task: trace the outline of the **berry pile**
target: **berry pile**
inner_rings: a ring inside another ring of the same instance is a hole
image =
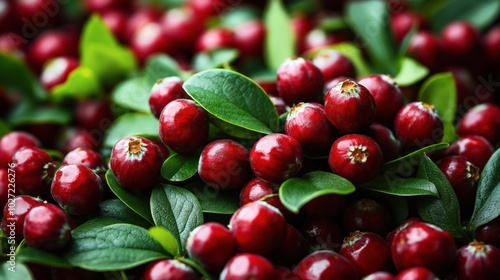
[[[330,279],[500,279],[500,83],[500,5],[495,1],[483,1],[472,8],[463,0],[430,4],[425,1],[280,1],[181,0],[177,1],[76,0],[72,1],[0,0],[0,205],[2,209],[0,243],[0,276],[15,273],[18,279],[109,279],[303,280]]]

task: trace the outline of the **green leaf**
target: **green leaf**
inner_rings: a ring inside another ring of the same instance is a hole
[[[46,123],[63,124],[67,124],[71,121],[72,117],[72,113],[69,109],[60,107],[37,107],[31,104],[26,104],[26,107],[20,107],[9,116],[9,121],[11,125],[16,126],[27,124],[42,124]]]
[[[389,27],[389,22],[390,17],[388,13],[388,9],[385,1],[379,0],[373,0],[371,1],[350,1],[347,5],[346,9],[347,13],[347,20],[350,25],[365,43],[371,59],[379,72],[386,74],[395,75],[395,66],[396,52]]]
[[[385,163],[384,162],[383,169],[387,172],[397,174],[404,174],[409,172],[413,172],[413,167],[419,164],[425,153],[429,153],[438,150],[447,148],[450,144],[442,142],[437,144],[427,146],[423,148],[408,154],[404,156]],[[406,175],[411,175],[410,173]]]
[[[128,223],[147,228],[151,226],[151,224],[131,209],[119,199],[110,199],[100,203],[99,208],[94,212],[93,217],[96,218],[111,218],[123,223]]]
[[[230,123],[220,119],[212,115],[210,115],[210,122],[217,128],[224,133],[230,136],[237,137],[235,138],[250,139],[255,139],[260,138],[264,135],[263,134],[238,126],[234,125]]]
[[[158,81],[156,80],[162,79],[167,77],[176,76],[181,77],[181,70],[175,60],[168,56],[163,54],[159,54],[150,56],[146,62],[146,65],[144,69],[144,76],[146,80],[146,84],[149,85],[149,89]]]
[[[150,113],[149,99],[152,86],[142,77],[138,77],[126,80],[118,84],[113,90],[111,94],[111,99],[114,104],[124,108],[140,112],[146,113]]]
[[[289,210],[298,214],[301,207],[311,200],[319,196],[327,194],[337,194],[346,195],[355,191],[354,185],[346,179],[332,173],[321,171],[315,171],[307,174],[302,177],[292,178],[284,182],[279,189],[279,197],[284,206]]]
[[[60,101],[67,98],[80,99],[84,99],[90,97],[99,96],[101,93],[101,87],[98,79],[95,75],[93,71],[88,68],[80,66],[80,67],[72,71],[69,76],[67,80],[62,84],[57,86],[52,90],[51,94],[51,98],[57,101]]]
[[[405,196],[416,196],[429,195],[439,197],[439,194],[434,184],[428,180],[424,179],[412,178],[403,178],[399,177],[389,176],[389,174],[385,174],[385,176],[381,175],[369,182],[359,186],[366,189],[374,191],[391,195],[407,197]]]
[[[134,225],[126,224],[101,224],[94,221],[88,226],[81,226],[72,231],[72,241],[69,246],[68,250],[64,252],[62,256],[75,266],[81,267],[85,269],[99,271],[120,270],[127,269],[159,259],[167,258],[167,254],[163,249],[148,233],[146,229]]]
[[[453,0],[455,1],[450,1],[432,16],[431,21],[433,29],[436,33],[440,33],[446,25],[452,22],[463,20],[470,22],[474,25],[481,29],[484,29],[488,27],[497,19],[500,12],[500,2],[496,0],[484,0],[479,2],[472,0]]]
[[[418,82],[424,78],[429,74],[429,70],[424,66],[419,63],[413,59],[408,57],[402,57],[399,63],[399,70],[395,78],[396,81],[399,86],[409,86],[414,84]]]
[[[174,154],[169,157],[163,164],[161,171],[162,176],[166,179],[170,181],[176,181],[174,182],[184,181],[190,178],[196,174],[198,169],[198,164],[200,153],[193,153],[189,154]]]
[[[259,12],[254,7],[246,6],[239,6],[233,7],[226,12],[224,14],[220,15],[221,19],[221,25],[222,25],[228,28],[233,28],[239,25],[259,18]]]
[[[371,70],[370,67],[365,60],[361,51],[355,44],[347,42],[343,42],[337,44],[318,49],[313,50],[308,53],[306,53],[306,57],[310,57],[313,58],[328,50],[336,50],[340,52],[346,56],[353,64],[356,70],[357,75],[361,77],[371,74]]]
[[[169,231],[166,229],[162,227],[153,227],[149,229],[149,233],[166,251],[174,257],[178,257],[179,255],[179,245],[177,240],[173,234]]]
[[[266,33],[264,45],[264,58],[269,69],[277,70],[282,63],[287,59],[295,56],[295,40],[290,17],[283,3],[279,0],[270,0],[267,7],[265,9],[263,18],[264,18]]]
[[[71,267],[71,264],[66,260],[57,255],[44,251],[29,247],[23,247],[19,249],[19,250],[16,256],[16,261],[46,265],[56,267]]]
[[[217,68],[225,64],[229,64],[237,58],[239,54],[237,49],[217,49],[208,53],[204,52],[200,52],[195,55],[193,65],[194,65],[194,69],[198,71],[202,71],[210,69]]]
[[[500,216],[500,148],[489,159],[482,172],[478,183],[478,187],[476,195],[475,208],[472,216],[467,227],[473,231],[478,227],[487,223],[499,216]]]
[[[34,278],[29,269],[25,264],[21,263],[15,263],[15,266],[11,266],[11,265],[8,261],[1,263],[0,270],[0,279],[19,280],[30,280],[34,279]]]
[[[467,238],[462,228],[460,217],[460,209],[457,198],[453,189],[446,177],[437,166],[429,157],[425,156],[417,172],[417,178],[428,180],[434,184],[437,189],[439,194],[439,198],[431,196],[422,196],[417,198],[417,202],[418,212],[424,221],[433,224],[450,233],[453,237],[465,239]]]
[[[11,128],[10,128],[9,124],[1,119],[0,120],[0,138],[4,136],[6,134],[10,132],[11,132]]]
[[[150,114],[134,113],[128,113],[117,118],[114,122],[108,129],[106,132],[104,140],[104,146],[113,147],[116,142],[125,137],[140,134],[144,134],[159,135],[159,122],[154,116]]]
[[[110,188],[117,197],[127,206],[133,211],[150,223],[153,224],[153,218],[150,211],[149,204],[149,199],[145,196],[140,193],[131,191],[120,186],[120,185],[116,180],[111,169],[106,172],[106,180]]]
[[[194,194],[198,200],[204,213],[225,214],[232,214],[238,210],[240,201],[239,198],[240,190],[234,190],[222,191],[202,182],[196,182],[183,187],[188,190]]]
[[[260,133],[269,134],[278,130],[278,116],[275,107],[267,94],[252,80],[236,72],[227,70],[215,69],[198,73],[189,78],[183,85],[186,92],[206,110],[211,114],[231,124]]]
[[[203,216],[200,204],[194,195],[187,190],[171,185],[165,185],[161,184],[154,188],[151,198],[151,209],[155,225],[164,227],[174,235],[178,242],[180,250],[180,255],[185,255],[185,245],[190,232],[195,228],[203,223]]]
[[[17,90],[22,94],[29,98],[41,100],[45,99],[47,97],[47,93],[45,91],[39,83],[37,78],[31,72],[25,63],[18,59],[0,52],[0,84],[4,87]]]
[[[110,46],[119,46],[119,44],[111,32],[107,27],[100,16],[94,13],[87,21],[84,26],[80,40],[80,49],[85,50],[89,46],[95,44],[100,44]]]

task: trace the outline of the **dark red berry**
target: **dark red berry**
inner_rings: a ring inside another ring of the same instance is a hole
[[[178,260],[174,259],[169,259],[167,260],[162,260],[156,261],[152,263],[147,267],[142,276],[142,280],[199,280],[200,278],[192,268],[184,263]]]
[[[118,9],[111,9],[102,12],[101,17],[104,23],[117,39],[122,42],[126,41],[125,33],[125,29],[129,16],[126,12]]]
[[[44,203],[41,199],[29,196],[23,195],[19,195],[12,200],[7,203],[3,209],[3,216],[1,225],[3,233],[9,237],[14,235],[16,242],[20,242],[24,237],[23,231],[24,227],[24,221],[27,214],[34,206]]]
[[[161,11],[153,6],[148,6],[141,8],[136,11],[129,17],[125,26],[124,35],[126,42],[130,42],[136,32],[149,23],[156,22],[160,21],[161,15]]]
[[[71,238],[71,229],[69,223],[69,217],[59,208],[52,204],[44,203],[33,207],[27,214],[24,221],[24,227],[23,231],[25,239],[27,245],[34,248],[50,251],[55,251],[61,249],[68,243]]]
[[[40,147],[40,141],[33,135],[29,133],[21,131],[14,131],[4,135],[0,140],[0,161],[1,167],[7,168],[8,164],[12,162],[12,159],[15,153],[20,149],[24,147]]]
[[[62,148],[63,153],[68,153],[78,148],[87,149],[97,151],[101,145],[102,139],[101,134],[102,136],[102,131],[92,131],[92,133],[86,129],[80,128],[75,129],[77,130],[71,130],[68,132],[69,136]]]
[[[438,277],[430,270],[424,267],[416,266],[415,266],[403,270],[396,275],[395,280],[439,280],[439,277]]]
[[[394,280],[394,276],[390,273],[385,271],[379,271],[370,274],[364,277],[363,280]]]
[[[407,54],[432,71],[437,71],[442,63],[443,48],[441,42],[435,35],[430,32],[426,31],[418,31],[414,36],[411,41],[407,51]]]
[[[202,33],[204,28],[204,24],[202,20],[191,7],[186,5],[180,7],[172,8],[166,11],[163,15],[160,21],[162,26],[163,31],[166,37],[175,42],[172,47],[172,52],[180,51],[184,52],[193,50],[195,44],[197,39]]]
[[[277,84],[275,80],[261,79],[254,79],[254,80],[270,97],[273,96],[278,97],[279,95],[278,91],[277,90]]]
[[[279,183],[283,182],[297,174],[301,167],[303,158],[302,149],[299,142],[290,136],[275,133],[264,136],[255,143],[250,153],[250,161],[253,172],[258,177],[264,180],[274,183]]]
[[[413,217],[406,220],[399,226],[398,227],[387,234],[386,239],[387,243],[391,246],[396,235],[403,229],[411,225],[416,223],[423,222],[423,220],[417,217]]]
[[[381,169],[383,157],[382,152],[378,144],[371,138],[367,136],[358,134],[350,134],[341,137],[335,141],[331,148],[328,161],[331,169],[333,173],[345,178],[355,184],[360,184],[365,183],[375,178]]]
[[[462,106],[466,106],[468,108],[478,104],[477,98],[471,99],[473,96],[475,90],[476,84],[473,77],[471,72],[469,68],[458,66],[447,67],[446,70],[452,73],[455,85],[457,92],[457,104],[460,106],[456,109],[458,110],[460,115],[464,114]],[[471,105],[471,101],[473,104]]]
[[[488,245],[481,242],[474,241],[458,249],[457,254],[457,262],[456,266],[457,272],[456,272],[458,279],[478,280],[483,279],[500,279],[500,265],[500,249],[491,245]]]
[[[151,111],[155,117],[159,118],[162,111],[165,106],[172,101],[178,99],[189,99],[189,96],[182,87],[183,81],[178,77],[172,76],[157,81],[151,90],[149,99],[149,103]]]
[[[203,19],[208,19],[209,17],[217,15],[223,13],[227,9],[232,7],[233,3],[229,3],[222,0],[187,0],[186,5],[190,6],[194,10],[196,15]]]
[[[101,12],[112,9],[122,9],[126,8],[129,3],[128,1],[122,0],[85,0],[84,3],[85,8],[90,12]]]
[[[325,218],[321,219],[310,219],[305,222],[304,223],[301,228],[303,235],[308,241],[310,247],[312,251],[323,250],[331,250],[338,251],[342,245],[343,239],[345,235],[342,229],[333,219],[329,218]]]
[[[299,230],[291,225],[287,224],[286,227],[286,234],[279,246],[270,253],[268,257],[276,264],[287,265],[291,265],[295,264],[307,255],[309,247],[306,239]]]
[[[374,121],[376,112],[376,104],[374,98],[367,88],[351,80],[345,80],[329,90],[325,98],[325,112],[327,117],[334,126],[340,131],[345,133],[361,131],[367,128]]]
[[[275,269],[272,263],[265,258],[259,255],[248,253],[243,253],[235,256],[228,261],[220,275],[220,280],[233,280],[248,279],[271,280],[276,280],[276,274]]]
[[[324,80],[321,71],[310,61],[300,57],[296,58],[288,59],[280,65],[277,71],[277,86],[280,97],[283,99],[288,106],[293,106],[301,102],[319,102],[323,96],[322,92]]]
[[[235,45],[234,31],[221,27],[216,27],[207,30],[202,33],[198,38],[195,45],[195,50],[198,52],[209,52],[217,49],[226,48],[233,48]]]
[[[144,64],[147,58],[153,54],[169,52],[174,44],[164,33],[161,24],[157,22],[147,22],[140,26],[133,34],[130,40],[130,46],[137,58],[140,64]]]
[[[331,279],[346,280],[359,279],[359,275],[354,265],[342,256],[332,251],[322,250],[321,251],[317,251],[309,255],[299,262],[294,271],[301,279],[314,280],[322,280]]]
[[[299,53],[305,53],[305,39],[309,32],[314,28],[315,24],[314,20],[308,17],[302,13],[297,13],[291,16],[291,24],[296,41],[297,48]]]
[[[78,45],[74,38],[65,31],[47,31],[39,36],[31,43],[28,55],[28,61],[32,64],[36,71],[39,71],[45,63],[54,58],[64,56],[69,56],[78,57]]]
[[[266,30],[264,25],[261,21],[257,20],[252,20],[236,26],[234,33],[234,43],[240,54],[243,57],[249,58],[261,56],[262,54],[263,47]]]
[[[23,19],[24,26],[23,27],[23,32],[26,32],[27,36],[31,36],[32,32],[30,28],[26,28],[28,21],[32,26],[34,22],[38,28],[34,27],[36,32],[39,28],[54,23],[57,18],[61,14],[57,13],[62,6],[60,2],[53,2],[49,0],[33,0],[31,1],[11,1],[16,12],[16,16]],[[53,12],[55,8],[56,12]]]
[[[96,173],[102,180],[105,180],[104,175],[107,169],[107,164],[100,154],[92,150],[87,149],[77,148],[66,155],[63,160],[63,165],[76,164],[82,164],[86,166]]]
[[[451,184],[459,202],[460,206],[470,206],[474,204],[476,196],[477,187],[476,183],[479,178],[479,169],[463,157],[457,156],[453,156],[451,157],[447,157],[441,160],[438,164],[438,166]]]
[[[286,232],[286,223],[285,219],[278,209],[262,201],[256,201],[247,204],[239,208],[233,215],[230,220],[229,227],[236,241],[238,247],[240,251],[245,252],[262,254],[269,253],[278,246],[285,236]]]
[[[153,186],[160,174],[161,167],[164,160],[158,147],[155,143],[150,140],[140,137],[124,137],[115,144],[111,153],[110,162],[110,167],[118,183],[123,187],[129,189],[146,189]]]
[[[294,224],[299,224],[301,220],[302,216],[294,213],[287,209],[282,203],[279,197],[280,196],[274,196],[269,198],[266,202],[272,206],[276,208],[282,213],[285,218],[287,222]]]
[[[343,223],[344,229],[348,232],[362,231],[363,232],[372,232],[384,237],[392,228],[392,219],[388,210],[385,206],[374,200],[364,198],[353,202],[346,209],[343,215]]]
[[[482,42],[483,40],[483,46],[485,51],[485,55],[489,64],[489,65],[494,66],[499,64],[500,62],[500,26],[497,25],[488,31],[484,36]]]
[[[474,236],[476,240],[481,241],[487,244],[492,245],[498,248],[500,248],[500,239],[497,237],[500,236],[500,217],[498,217],[494,219],[479,227],[475,230],[475,236]]]
[[[170,102],[163,110],[159,118],[160,124],[159,132],[160,137],[164,144],[177,153],[190,153],[195,151],[206,143],[208,136],[209,124],[208,113],[199,105],[192,100],[184,99],[178,99]]]
[[[484,137],[477,135],[470,135],[461,137],[450,145],[446,150],[445,155],[448,156],[459,156],[463,157],[470,162],[482,170],[493,153],[494,151],[492,145]]]
[[[293,272],[287,268],[283,267],[279,266],[281,267],[276,267],[275,272],[276,270],[276,279],[283,280],[300,280],[300,278]]]
[[[8,201],[9,193],[9,188],[10,190],[13,185],[8,185],[14,183],[14,179],[13,174],[9,176],[9,172],[8,169],[4,168],[0,168],[0,209],[4,208]],[[9,182],[9,178],[10,179],[13,183]],[[10,191],[11,193],[12,195],[12,191]]]
[[[463,21],[456,21],[449,24],[443,29],[441,34],[444,48],[445,52],[450,58],[457,59],[466,59],[470,56],[472,56],[478,45],[480,41],[480,36],[479,32],[471,23]]]
[[[321,71],[325,82],[342,76],[352,77],[356,77],[356,71],[351,61],[345,55],[338,51],[330,49],[321,49],[317,54],[312,61],[315,66]]]
[[[100,99],[92,99],[90,100],[80,101],[77,106],[76,111],[76,119],[78,123],[81,127],[90,131],[97,130],[102,133],[112,124],[113,119],[113,113],[111,107],[111,105],[108,101]]]
[[[280,116],[288,111],[289,108],[283,100],[282,98],[275,96],[269,96],[269,97],[273,103],[278,114]]]
[[[410,31],[414,24],[418,30],[427,29],[428,25],[427,19],[424,18],[423,15],[416,13],[412,11],[406,11],[401,13],[396,14],[392,17],[390,25],[392,33],[397,43],[401,43],[406,36]]]
[[[277,186],[261,179],[256,177],[247,182],[240,192],[240,207],[248,203],[259,200],[264,197],[272,194],[276,193],[279,186]]]
[[[492,144],[492,146],[496,146],[500,141],[500,106],[489,103],[487,104],[483,104],[477,105],[470,109],[462,118],[459,122],[457,128],[457,132],[460,136],[473,135],[477,135],[482,136]]]
[[[57,86],[63,84],[68,78],[72,71],[79,67],[79,62],[77,58],[66,56],[61,57],[57,57],[49,60],[43,67],[41,75],[40,80],[42,84],[46,89],[51,90]]]
[[[372,123],[368,129],[367,136],[371,137],[380,147],[383,155],[383,161],[386,162],[399,158],[401,155],[401,145],[399,141],[395,136],[393,132],[387,127],[381,124],[376,123]]]
[[[331,194],[326,194],[317,197],[311,200],[304,205],[301,210],[305,214],[310,218],[332,218],[338,215],[344,210],[347,203],[347,195]]]
[[[46,196],[49,192],[49,188],[56,170],[55,164],[52,158],[44,151],[35,147],[24,147],[17,152],[13,157],[13,161],[16,165],[14,169],[16,174],[16,190],[21,194],[36,196]]]

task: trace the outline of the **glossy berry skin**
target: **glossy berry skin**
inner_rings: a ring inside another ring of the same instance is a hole
[[[78,148],[88,149],[96,151],[98,150],[101,144],[102,139],[98,139],[98,134],[92,134],[87,130],[82,128],[78,128],[73,131],[69,131],[69,137],[64,144],[62,150],[64,153],[68,153]]]
[[[315,103],[305,103],[301,102],[293,107],[288,114],[285,125],[286,134],[297,140],[300,144],[304,153],[312,156],[327,155],[335,138],[336,131],[326,116],[324,108],[321,104]]]
[[[220,275],[220,280],[233,280],[248,279],[271,280],[276,280],[276,274],[275,269],[272,263],[268,260],[260,255],[248,253],[242,253],[236,255],[228,261]]]
[[[161,25],[165,36],[176,43],[172,47],[174,52],[183,51],[192,51],[194,45],[197,39],[202,33],[204,28],[204,24],[201,18],[195,14],[195,12],[190,6],[181,6],[183,7],[171,8],[165,12],[160,20]]]
[[[162,111],[165,106],[172,101],[178,99],[189,99],[189,96],[182,87],[183,81],[178,77],[173,76],[158,80],[153,87],[151,91],[149,99],[149,103],[151,111],[155,117],[159,118]]]
[[[461,137],[450,145],[445,152],[445,156],[459,156],[463,157],[470,162],[482,170],[493,153],[494,151],[492,145],[484,137],[476,135],[469,135]]]
[[[303,158],[302,149],[299,142],[290,136],[275,133],[264,136],[255,143],[250,153],[250,162],[252,170],[257,177],[272,183],[279,183],[283,182],[297,174],[301,167]]]
[[[321,71],[310,61],[300,57],[296,58],[288,59],[280,65],[277,71],[277,86],[280,97],[283,99],[288,106],[293,106],[301,102],[319,102],[322,98],[322,91],[324,80]]]
[[[209,222],[195,228],[190,234],[187,240],[186,249],[189,256],[199,261],[205,269],[211,272],[220,272],[228,261],[236,254],[236,243],[230,231],[226,227],[221,224],[213,222]]]
[[[403,270],[396,275],[395,280],[439,280],[439,277],[438,277],[430,270],[424,267],[416,266],[415,266]]]
[[[328,49],[324,49],[319,51],[312,61],[314,65],[320,69],[325,82],[336,78],[341,76],[354,77],[356,76],[356,71],[351,61],[344,55],[340,52],[335,50]]]
[[[257,20],[252,20],[247,22],[240,24],[235,27],[234,36],[234,43],[240,54],[243,57],[249,58],[261,56],[262,54],[263,47],[266,30],[264,25],[261,21]]]
[[[476,49],[480,40],[480,35],[478,30],[471,24],[467,22],[463,21],[457,21],[449,24],[443,29],[441,34],[444,48],[446,54],[453,58],[459,58],[463,59],[471,56]]]
[[[170,259],[166,260],[162,260],[156,261],[152,263],[147,267],[142,276],[142,280],[198,280],[200,279],[192,268],[180,261],[175,259]]]
[[[129,17],[125,26],[124,33],[124,38],[126,42],[130,42],[136,32],[146,25],[153,22],[159,22],[162,15],[161,11],[155,7],[151,6],[147,6],[142,8],[141,8],[136,11]]]
[[[348,232],[362,231],[363,232],[372,232],[384,237],[392,228],[392,219],[388,210],[385,206],[374,200],[365,198],[357,200],[348,205],[343,215],[343,227]]]
[[[138,60],[141,65],[145,62],[148,57],[154,54],[158,53],[162,53],[169,52],[172,47],[172,42],[165,35],[162,28],[161,24],[157,22],[147,22],[140,26],[133,34],[130,40],[130,46],[136,56]]]
[[[392,255],[396,268],[400,271],[404,269],[416,266],[422,266],[429,269],[438,275],[445,275],[452,267],[455,261],[457,248],[453,237],[447,232],[433,225],[424,222],[411,225],[400,231],[393,240],[392,247]]]
[[[40,80],[42,84],[46,89],[51,90],[55,87],[66,82],[71,72],[79,67],[79,62],[77,58],[66,56],[61,57],[57,57],[50,60],[45,64],[41,75]]]
[[[492,245],[498,248],[500,248],[500,240],[498,237],[500,233],[500,217],[498,217],[481,226],[476,229],[474,234],[474,238],[479,241],[481,241],[487,244]]]
[[[316,280],[323,280],[332,279],[347,280],[358,279],[359,275],[354,265],[342,256],[332,251],[322,250],[321,251],[317,251],[309,255],[299,262],[294,271],[301,279]]]
[[[138,190],[143,189],[147,189],[153,186],[157,178],[160,174],[161,167],[164,160],[158,147],[155,143],[150,140],[140,137],[124,137],[115,144],[111,153],[110,162],[110,167],[118,183],[125,188]]]
[[[235,44],[234,39],[234,32],[226,28],[220,27],[216,27],[205,31],[199,36],[196,42],[195,47],[196,52],[208,52],[223,48],[233,48]]]
[[[35,136],[29,133],[21,131],[14,131],[4,135],[0,140],[0,161],[1,167],[7,168],[8,164],[12,162],[12,158],[16,152],[20,149],[24,147],[39,147],[41,143]]]
[[[102,180],[105,180],[104,176],[107,169],[107,165],[105,161],[100,154],[94,151],[89,149],[77,148],[69,153],[65,156],[62,163],[63,165],[76,164],[81,164],[89,168],[99,176],[100,176]]]
[[[36,196],[46,196],[49,191],[50,184],[51,184],[56,167],[52,158],[44,151],[35,147],[24,147],[17,152],[13,157],[13,161],[16,165],[14,169],[16,174],[16,190],[21,194]]]
[[[264,197],[273,194],[277,192],[279,186],[270,183],[259,178],[255,177],[246,183],[242,189],[240,193],[240,207],[248,203],[259,200]]]
[[[371,137],[380,146],[383,156],[383,162],[387,162],[399,158],[401,155],[401,145],[399,141],[395,136],[393,132],[387,127],[381,124],[377,123],[372,123],[369,128],[367,132],[367,136]]]
[[[375,178],[381,169],[383,158],[382,152],[378,144],[371,138],[367,136],[358,134],[350,134],[341,137],[334,142],[330,151],[328,160],[330,167],[334,174],[336,174],[350,181],[354,184],[360,184],[365,183]]]
[[[74,39],[65,31],[48,31],[36,37],[34,41],[30,45],[28,56],[28,60],[36,71],[40,71],[44,64],[50,60],[57,57],[66,56],[78,57],[78,45]]]
[[[120,0],[85,0],[84,3],[85,8],[90,12],[101,12],[112,9],[122,9],[127,8],[128,1]]]
[[[6,236],[15,235],[16,242],[20,242],[24,237],[23,231],[24,227],[24,221],[27,214],[31,209],[37,205],[44,203],[41,199],[29,196],[23,195],[19,195],[14,198],[11,204],[7,203],[3,210],[3,216],[2,220],[1,225],[2,230]],[[11,223],[15,221],[15,227]],[[10,234],[12,230],[14,230],[14,234]]]
[[[433,34],[427,31],[418,31],[414,36],[411,41],[407,51],[408,56],[412,57],[432,71],[437,71],[441,65],[441,58],[443,54],[443,49],[441,41]]]
[[[402,91],[399,88],[394,78],[388,75],[373,74],[365,77],[358,81],[358,84],[360,84],[367,88],[374,98],[376,106],[376,114],[375,121],[388,125],[392,125],[395,116],[400,109],[404,104],[404,99]]]
[[[490,103],[484,104],[477,105],[470,109],[462,118],[459,122],[457,128],[457,132],[460,136],[473,135],[478,135],[483,137],[487,140],[494,146],[500,143],[500,106]]]
[[[208,113],[199,105],[192,100],[184,99],[178,99],[172,101],[164,107],[159,119],[160,123],[159,133],[162,142],[175,152],[183,154],[193,152],[204,145],[208,138],[209,122]]]
[[[441,160],[438,164],[438,166],[451,184],[459,202],[460,206],[472,206],[475,202],[477,186],[476,183],[479,178],[479,169],[463,157],[455,156],[447,157]]]
[[[379,271],[370,274],[364,277],[363,280],[394,280],[394,276],[390,273],[385,271]]]
[[[314,219],[309,219],[303,223],[300,229],[304,237],[308,240],[309,246],[313,251],[322,250],[332,250],[338,252],[343,242],[345,235],[340,225],[331,218],[326,218],[316,219],[312,218]]]
[[[500,279],[500,256],[500,249],[491,245],[488,245],[481,242],[474,241],[458,249],[457,254],[457,266],[456,264],[457,272],[456,272],[458,280]]]
[[[329,90],[325,98],[325,112],[327,117],[334,126],[343,133],[347,133],[359,131],[366,129],[372,123],[375,118],[376,110],[376,105],[375,100],[370,92],[363,86],[351,80],[345,80]]]
[[[89,168],[87,166],[80,164],[71,164],[69,165],[64,165],[57,170],[51,186],[51,194],[55,201],[70,215],[85,215],[90,213],[95,210],[101,201],[103,190],[102,183],[100,177]]]
[[[396,14],[392,17],[390,25],[392,33],[397,43],[401,43],[412,27],[415,23],[417,30],[427,29],[428,25],[427,19],[424,18],[423,15],[410,11],[406,11]]]
[[[71,229],[69,223],[69,217],[61,209],[54,205],[49,203],[45,203],[36,206],[31,209],[26,216],[24,222],[24,227],[23,231],[25,239],[27,245],[34,248],[50,251],[56,251],[63,248],[68,243],[71,238]]]
[[[326,194],[317,197],[311,200],[304,205],[300,210],[310,218],[332,218],[339,215],[345,208],[347,201],[347,196],[339,194]]]
[[[394,130],[396,135],[404,148],[410,151],[416,150],[427,146],[441,142],[443,135],[443,123],[436,110],[433,106],[422,102],[412,102],[402,107],[396,116],[394,124]]]
[[[399,234],[400,231],[409,226],[416,223],[423,222],[423,220],[417,217],[412,217],[414,218],[409,218],[406,220],[399,226],[387,234],[386,239],[386,240],[390,247],[391,246],[396,235]]]
[[[283,99],[277,96],[269,96],[269,97],[274,105],[277,112],[279,116],[280,116],[288,111],[289,108],[283,100]]]
[[[339,254],[351,262],[356,268],[362,277],[378,271],[390,271],[392,267],[392,259],[390,247],[384,238],[374,233],[356,231],[346,238],[340,249]]]
[[[252,177],[252,171],[250,166],[248,150],[242,145],[232,140],[224,139],[213,141],[204,147],[200,156],[198,167],[198,173],[204,182],[220,190],[224,190],[240,188]]]
[[[286,221],[284,217],[278,209],[262,201],[256,201],[247,204],[239,208],[232,216],[229,223],[229,228],[235,239],[239,250],[243,252],[262,254],[268,253],[278,246],[283,239],[286,233]]]
[[[111,108],[111,104],[107,100],[97,99],[91,99],[89,100],[80,101],[77,105],[76,112],[76,120],[80,127],[90,131],[97,130],[100,132],[104,132],[112,123],[113,119],[113,113]]]

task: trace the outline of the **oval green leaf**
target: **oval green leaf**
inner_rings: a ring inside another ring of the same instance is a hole
[[[173,76],[181,77],[181,71],[176,61],[170,57],[166,55],[162,54],[158,54],[149,57],[146,63],[143,73],[145,80],[146,84],[149,85],[149,89],[160,79]]]
[[[282,63],[287,59],[295,56],[295,40],[290,17],[286,9],[281,0],[271,0],[265,9],[263,17],[266,31],[264,47],[264,58],[269,69],[277,70]]]
[[[111,95],[111,99],[113,103],[121,107],[135,111],[147,113],[151,112],[150,110],[149,99],[152,86],[147,83],[145,79],[141,77],[136,77],[122,82],[117,85],[113,90]]]
[[[398,196],[412,196],[431,195],[437,197],[439,197],[438,191],[433,183],[425,179],[411,178],[405,178],[390,176],[390,174],[385,174],[385,176],[381,175],[376,178],[368,183],[359,186],[372,191]]]
[[[217,49],[208,53],[206,52],[200,52],[195,55],[193,65],[194,63],[194,69],[198,71],[202,71],[210,69],[217,68],[226,64],[228,64],[235,60],[239,56],[238,50],[234,49]]]
[[[27,106],[22,105],[16,108],[13,113],[9,116],[8,120],[12,126],[17,126],[27,124],[43,124],[47,123],[60,124],[68,124],[71,120],[73,116],[72,112],[68,108],[58,107],[40,107],[34,106],[30,104],[26,104]]]
[[[52,90],[51,94],[51,98],[57,101],[60,101],[64,99],[86,99],[84,98],[99,96],[101,93],[101,87],[98,79],[92,71],[88,68],[81,66],[71,72],[67,80],[62,84],[57,86]]]
[[[25,264],[21,263],[17,263],[13,266],[6,261],[4,261],[0,266],[0,279],[19,280],[33,280],[34,278],[30,271],[30,270]]]
[[[156,226],[158,227],[153,227],[149,229],[149,233],[166,251],[174,257],[178,257],[179,255],[179,245],[177,240],[173,234],[165,228]]]
[[[196,174],[198,169],[198,164],[200,156],[200,153],[193,153],[191,154],[173,154],[163,163],[161,171],[162,176],[166,179],[170,181],[177,182],[184,181],[190,178]]]
[[[442,142],[440,143],[428,146],[413,152],[406,155],[397,159],[384,163],[383,168],[386,172],[397,174],[403,174],[413,169],[413,167],[419,164],[425,153],[429,153],[438,150],[447,148],[450,144]]]
[[[40,84],[38,80],[23,61],[12,56],[0,52],[0,84],[6,88],[18,90],[21,94],[30,98],[41,100],[46,99],[48,96],[46,92]],[[13,36],[19,36],[12,33],[9,34]],[[19,40],[24,40],[23,38],[19,38]]]
[[[399,62],[399,70],[395,77],[394,77],[396,81],[399,86],[409,86],[414,84],[418,82],[424,78],[429,74],[429,70],[424,66],[419,63],[415,60],[411,58],[407,57],[402,57]]]
[[[72,265],[66,260],[57,255],[44,251],[29,247],[21,247],[16,255],[16,261],[29,263],[33,263],[51,266],[56,267],[67,267],[68,269]]]
[[[225,214],[233,214],[240,207],[239,202],[240,204],[239,196],[240,190],[235,190],[221,191],[203,182],[196,182],[183,187],[188,190],[194,194],[198,200],[201,206],[204,213]]]
[[[136,113],[128,113],[121,116],[113,122],[106,132],[104,140],[104,146],[112,147],[121,139],[128,136],[143,134],[159,135],[159,121],[154,116],[150,114]]]
[[[97,210],[93,212],[93,218],[111,218],[116,220],[122,223],[127,223],[136,225],[142,227],[147,228],[151,226],[151,224],[131,209],[119,199],[109,199],[101,202]]]

